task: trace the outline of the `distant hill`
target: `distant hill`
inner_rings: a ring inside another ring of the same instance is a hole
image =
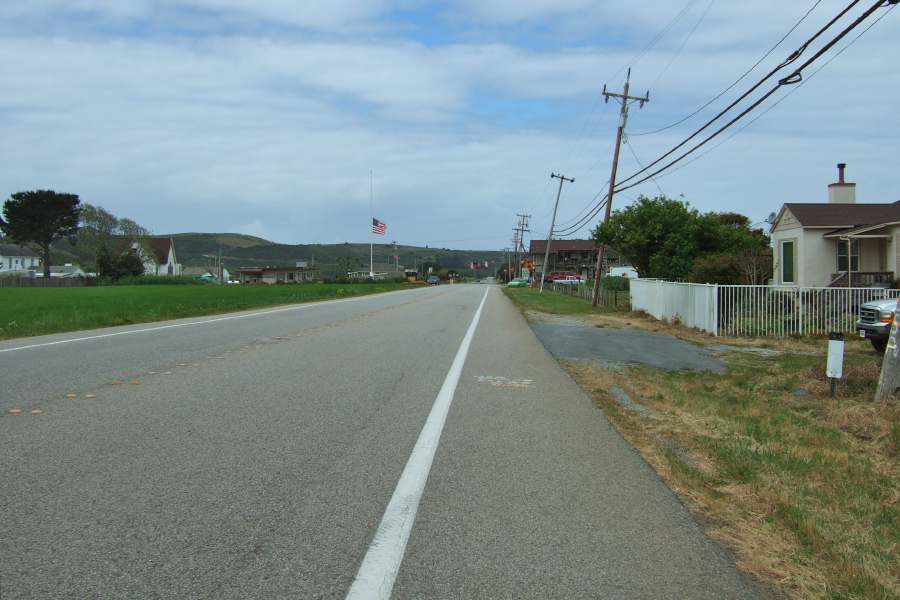
[[[173,238],[178,261],[185,266],[211,266],[221,251],[222,263],[232,272],[243,267],[266,266],[293,266],[298,262],[306,262],[308,266],[318,266],[323,275],[334,274],[338,257],[354,255],[364,267],[369,265],[370,244],[330,244],[296,245],[279,244],[257,237],[232,233],[181,233],[157,236]],[[395,248],[401,267],[412,269],[424,261],[437,263],[444,269],[468,270],[469,262],[481,263],[494,261],[496,267],[507,257],[502,251],[467,250],[467,251],[399,245]],[[394,246],[390,244],[376,244],[372,247],[374,263],[393,263]],[[487,274],[483,268],[479,274]]]

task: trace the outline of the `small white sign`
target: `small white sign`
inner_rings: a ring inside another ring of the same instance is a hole
[[[844,349],[844,341],[832,340],[829,341],[826,371],[827,378],[842,378],[842,368]]]

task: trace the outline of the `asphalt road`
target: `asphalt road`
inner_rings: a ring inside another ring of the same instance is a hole
[[[0,583],[3,600],[46,598],[105,599],[194,598],[229,599],[346,598],[369,556],[399,550],[399,569],[386,575],[389,598],[468,598],[751,599],[759,596],[665,486],[559,366],[498,288],[456,285],[202,319],[0,342]],[[407,539],[387,539],[381,531],[398,519],[388,510],[424,443],[419,434],[437,426],[439,436],[424,488],[414,502],[400,493],[404,521],[412,525]],[[450,397],[444,422],[433,418],[443,396]]]

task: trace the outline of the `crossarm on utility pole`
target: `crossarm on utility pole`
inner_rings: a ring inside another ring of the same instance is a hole
[[[628,73],[624,87],[623,94],[615,94],[606,92],[605,85],[603,93],[608,103],[610,97],[621,98],[621,108],[612,168],[605,208],[605,214],[603,222],[607,222],[610,217],[621,144],[626,124],[628,112],[627,105],[629,100],[639,101],[642,108],[644,103],[649,101],[649,92],[643,97],[635,97],[629,96],[630,76],[631,71],[629,67]],[[601,243],[598,253],[598,257],[592,294],[591,306],[596,307],[598,300],[600,280],[602,276],[602,270],[605,245]]]
[[[574,178],[568,178],[562,175],[551,173],[551,178],[559,178],[560,182],[559,189],[554,209],[551,225],[550,233],[548,237],[544,262],[542,270],[540,292],[542,294],[544,281],[547,277],[548,265],[550,249],[550,245],[553,237],[553,230],[555,226],[555,220],[560,197],[564,181],[575,182]]]

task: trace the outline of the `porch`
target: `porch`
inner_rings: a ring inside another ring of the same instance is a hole
[[[887,271],[866,271],[862,272],[853,272],[849,273],[845,272],[835,274],[831,274],[831,282],[827,287],[850,287],[854,288],[863,287],[889,288],[893,286],[895,278],[894,273]]]

